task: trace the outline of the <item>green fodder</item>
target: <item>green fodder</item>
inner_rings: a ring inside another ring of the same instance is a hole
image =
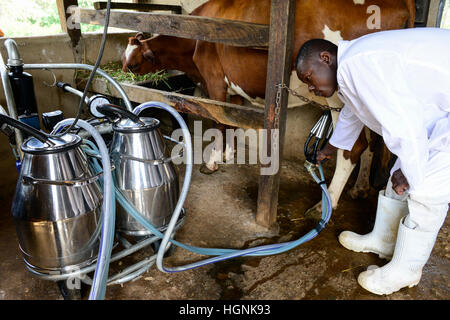
[[[152,82],[153,85],[157,85],[161,82],[165,83],[166,85],[170,87],[167,81],[168,77],[168,73],[164,70],[161,70],[154,73],[150,73],[143,75],[137,75],[131,72],[125,72],[122,70],[122,66],[120,62],[111,62],[100,66],[99,68],[107,73],[115,80],[119,82],[126,83],[135,84],[145,82]],[[76,77],[80,80],[85,80],[89,79],[90,71],[78,71]],[[95,77],[102,77],[98,73]],[[94,63],[88,63],[92,65]]]

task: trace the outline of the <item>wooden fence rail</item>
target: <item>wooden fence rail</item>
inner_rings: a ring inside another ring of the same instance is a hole
[[[125,9],[143,11],[172,11],[177,14],[182,14],[182,7],[178,5],[155,4],[145,3],[131,3],[115,2],[111,2],[111,9]],[[101,10],[106,9],[108,3],[104,1],[102,2],[94,2],[94,8],[97,10]]]
[[[143,32],[160,34],[204,41],[221,43],[233,46],[267,49],[269,37],[269,25],[249,23],[231,20],[185,15],[157,13],[150,13],[113,10],[110,14],[109,26],[119,28],[129,29]],[[89,24],[102,25],[104,24],[106,10],[84,9],[80,8],[80,22]]]

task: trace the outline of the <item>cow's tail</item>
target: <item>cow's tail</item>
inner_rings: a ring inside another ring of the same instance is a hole
[[[415,0],[405,0],[405,3],[409,12],[409,17],[408,21],[407,28],[413,28],[414,26],[416,13]]]

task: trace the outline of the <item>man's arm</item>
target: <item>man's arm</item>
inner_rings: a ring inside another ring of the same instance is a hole
[[[351,151],[363,128],[364,128],[364,124],[360,120],[352,111],[348,104],[345,104],[339,115],[339,117],[335,127],[333,131],[333,134],[329,141],[330,144],[337,148],[345,150]]]

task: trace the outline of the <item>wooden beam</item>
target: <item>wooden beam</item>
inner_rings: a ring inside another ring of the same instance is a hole
[[[172,106],[180,112],[193,114],[205,118],[224,124],[245,129],[251,128],[258,129],[262,129],[264,125],[264,110],[259,108],[243,106],[227,103],[176,93],[147,88],[142,86],[124,83],[119,83],[131,101],[137,103],[141,103],[149,101],[158,101],[166,103]],[[119,98],[121,97],[115,89],[105,80],[96,78],[92,83],[90,91]],[[80,82],[79,86],[81,90],[84,90],[84,84]]]
[[[182,10],[182,7],[178,5],[153,4],[145,3],[133,3],[115,2],[111,2],[111,9],[124,9],[142,11],[172,11],[177,14],[181,14]],[[94,8],[97,10],[102,10],[107,8],[107,2],[94,2]]]
[[[260,175],[259,182],[256,222],[261,225],[266,227],[270,227],[276,222],[281,162],[285,132],[288,95],[287,91],[283,89],[278,92],[277,85],[282,84],[289,86],[290,76],[292,64],[292,51],[296,0],[271,0],[270,29],[270,39],[268,59],[268,64],[265,101],[265,113],[264,128],[268,131],[266,145],[268,150],[273,150],[271,154],[278,153],[278,157],[279,161],[277,170],[270,175]],[[277,98],[277,92],[279,95],[279,101]],[[267,166],[261,166],[263,170]]]
[[[142,32],[148,32],[154,34],[160,34],[219,43],[240,47],[267,48],[269,36],[269,29],[268,25],[250,23],[224,19],[175,14],[149,13],[122,11],[111,11],[109,26],[119,28],[130,29]],[[81,23],[100,25],[104,24],[106,10],[97,10],[80,8],[80,13]]]
[[[67,33],[70,37],[72,49],[74,57],[74,62],[78,63],[82,63],[82,44],[81,29],[79,24],[75,24],[74,14],[69,9],[68,11],[69,7],[74,6],[78,7],[78,0],[56,0],[62,31]]]

